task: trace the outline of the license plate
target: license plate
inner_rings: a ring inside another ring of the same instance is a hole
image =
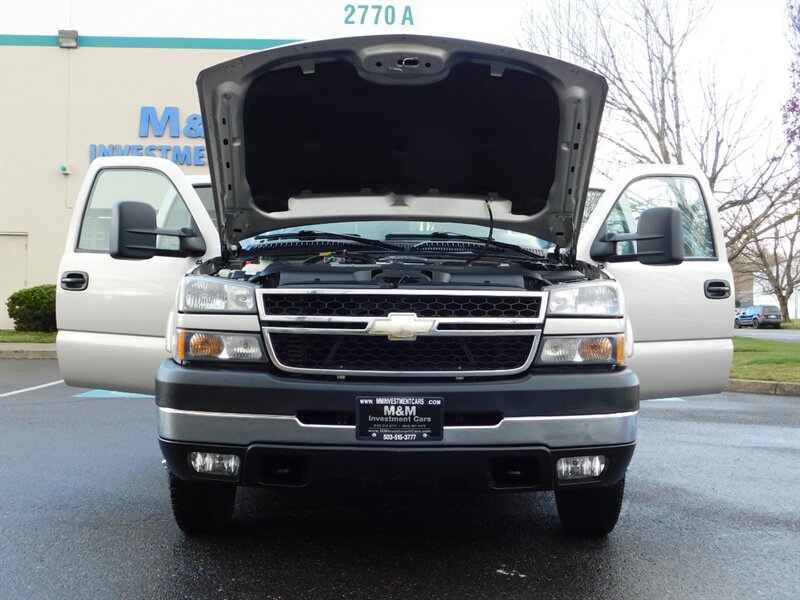
[[[356,439],[386,442],[405,442],[438,441],[443,440],[443,426],[444,400],[440,397],[422,397],[371,396],[356,398]]]

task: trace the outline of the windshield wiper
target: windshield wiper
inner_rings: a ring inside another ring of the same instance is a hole
[[[423,242],[432,240],[463,241],[470,241],[484,244],[503,249],[514,251],[527,256],[541,260],[546,258],[546,255],[527,250],[517,245],[477,236],[447,232],[433,232],[426,234],[388,234],[385,239],[400,239],[423,240]],[[412,248],[408,251],[413,251],[416,249]]]
[[[271,240],[294,239],[299,240],[338,239],[351,241],[366,245],[404,253],[407,251],[404,248],[379,240],[361,237],[362,236],[344,234],[314,230],[303,230],[295,233],[269,234],[262,234],[254,237],[257,240]]]

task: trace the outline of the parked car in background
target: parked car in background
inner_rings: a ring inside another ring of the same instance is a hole
[[[750,326],[754,328],[765,327],[769,327],[780,328],[783,321],[783,317],[779,307],[772,305],[754,305],[743,309],[735,317],[734,324],[734,328],[739,328],[743,326]]]

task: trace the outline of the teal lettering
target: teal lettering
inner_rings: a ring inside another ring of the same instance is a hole
[[[412,12],[410,6],[405,6],[401,23],[402,26],[408,24],[412,26],[414,25]]]

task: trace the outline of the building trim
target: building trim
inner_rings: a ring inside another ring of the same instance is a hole
[[[291,43],[300,40],[282,39],[213,38],[165,37],[133,37],[111,36],[79,36],[78,41],[79,48],[91,47],[98,48],[147,48],[170,49],[202,49],[225,50],[261,50]],[[30,35],[0,34],[0,46],[20,46],[59,47],[58,35]]]

